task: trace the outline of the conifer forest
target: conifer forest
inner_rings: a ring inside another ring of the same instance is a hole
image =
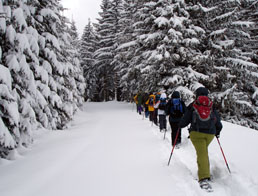
[[[14,149],[20,146],[29,146],[33,141],[33,131],[42,128],[57,130],[65,129],[72,120],[77,110],[87,101],[99,102],[116,100],[121,101],[131,101],[133,96],[138,92],[147,93],[165,90],[169,96],[174,90],[180,91],[184,101],[188,104],[193,100],[195,90],[200,86],[204,86],[209,89],[212,99],[223,120],[258,130],[258,0],[102,0],[100,14],[95,24],[86,18],[83,34],[79,36],[75,22],[65,17],[63,13],[65,9],[59,0],[2,0],[0,6],[0,157],[4,158]]]

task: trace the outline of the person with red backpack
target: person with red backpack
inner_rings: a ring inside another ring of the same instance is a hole
[[[174,146],[174,142],[177,147],[181,142],[181,128],[179,127],[179,123],[184,114],[186,110],[186,107],[184,101],[180,99],[180,94],[178,91],[174,91],[172,94],[172,98],[167,102],[166,109],[166,115],[169,115],[169,121],[171,128],[171,136],[172,146]],[[177,141],[175,141],[177,133],[178,133]]]
[[[212,140],[213,140],[214,136],[219,137],[220,133],[222,129],[222,124],[219,115],[215,109],[212,102],[208,96],[208,89],[204,87],[201,87],[196,90],[195,95],[196,93],[196,98],[194,102],[189,105],[185,114],[179,123],[179,127],[182,128],[186,127],[189,124],[191,124],[189,131],[190,133],[190,138],[192,143],[195,148],[197,157],[198,173],[199,183],[201,188],[208,190],[213,190],[209,182],[210,180],[210,169],[208,153],[208,147]]]

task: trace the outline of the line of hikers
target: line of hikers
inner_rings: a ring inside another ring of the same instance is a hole
[[[189,137],[196,151],[198,170],[198,175],[200,187],[207,190],[211,189],[210,180],[210,169],[208,153],[208,147],[215,135],[218,139],[223,126],[222,125],[219,114],[217,112],[211,100],[208,96],[208,89],[204,87],[199,87],[195,92],[195,100],[186,107],[184,101],[182,100],[178,91],[173,92],[169,100],[165,92],[161,92],[146,94],[138,93],[133,97],[137,107],[137,112],[141,115],[143,111],[145,116],[153,123],[158,126],[161,132],[167,130],[167,123],[166,116],[169,116],[169,122],[171,129],[171,142],[172,146],[179,146],[181,142],[181,129],[189,125],[190,123],[189,133]]]

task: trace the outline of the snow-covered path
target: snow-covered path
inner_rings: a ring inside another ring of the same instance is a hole
[[[196,180],[196,159],[194,150],[190,142],[186,138],[188,132],[184,131],[182,147],[174,152],[170,166],[168,168],[167,163],[171,149],[169,132],[165,140],[157,127],[151,126],[150,122],[134,112],[131,104],[114,102],[105,103],[86,103],[85,110],[78,114],[68,130],[51,132],[47,131],[39,136],[29,151],[25,149],[22,156],[13,161],[0,160],[0,196],[54,196],[58,195],[67,196],[154,196],[188,195],[192,196],[207,195],[204,191],[200,189]],[[217,147],[211,146],[211,164],[216,166],[211,168],[214,177],[219,179],[214,182],[214,192],[208,195],[235,195],[258,195],[257,177],[252,176],[247,178],[235,172],[237,167],[233,167],[233,174],[229,175]]]

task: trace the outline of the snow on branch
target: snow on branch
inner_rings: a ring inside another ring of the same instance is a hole
[[[225,33],[227,29],[228,28],[224,28],[224,29],[217,30],[212,32],[211,34],[210,32],[210,36],[219,36],[225,34]]]
[[[61,22],[58,16],[56,15],[54,11],[48,8],[44,8],[46,9],[42,9],[40,12],[40,15],[45,16],[43,17],[47,17],[54,18],[58,23],[62,23]]]
[[[226,97],[237,88],[237,84],[233,85],[232,87],[221,93],[219,93],[218,92],[217,97],[220,101],[221,99]]]
[[[232,22],[231,24],[239,27],[250,27],[256,24],[254,22],[246,21],[234,21],[236,22]]]
[[[254,92],[252,96],[252,99],[257,100],[258,103],[258,88],[254,85],[252,85],[252,87],[254,90]]]
[[[2,118],[0,118],[0,145],[6,148],[14,148],[16,146],[16,142],[15,141],[11,135],[9,131],[5,125],[2,120]]]
[[[250,67],[257,68],[258,66],[257,64],[245,61],[240,59],[230,58],[228,58],[224,59],[228,62],[234,63],[232,64],[236,66],[238,65]]]
[[[154,22],[159,26],[157,27],[168,26],[169,24],[169,20],[167,18],[163,17],[158,17],[157,20],[156,18]]]
[[[8,68],[5,67],[0,64],[0,82],[6,84],[7,86],[10,90],[12,89],[11,84],[12,80],[11,78],[11,74]]]
[[[223,21],[232,16],[235,12],[235,9],[234,11],[226,13],[216,17],[213,19],[208,22],[219,21]]]
[[[218,44],[224,49],[232,48],[233,47],[235,43],[234,40],[226,40],[222,41],[218,41]]]
[[[189,67],[187,68],[186,69],[186,70],[193,74],[196,78],[205,80],[209,79],[209,76],[203,74],[195,71],[190,67]]]
[[[135,41],[130,41],[132,42],[128,42],[120,45],[117,49],[118,50],[125,49],[136,45],[138,43]]]
[[[200,3],[198,4],[201,10],[206,13],[214,10],[217,9],[217,6],[209,8],[203,7]]]
[[[57,40],[56,36],[53,35],[47,32],[48,33],[44,33],[41,35],[45,36],[45,38],[48,42],[52,43],[53,46],[60,51],[61,49],[61,47],[60,47],[58,39]]]

